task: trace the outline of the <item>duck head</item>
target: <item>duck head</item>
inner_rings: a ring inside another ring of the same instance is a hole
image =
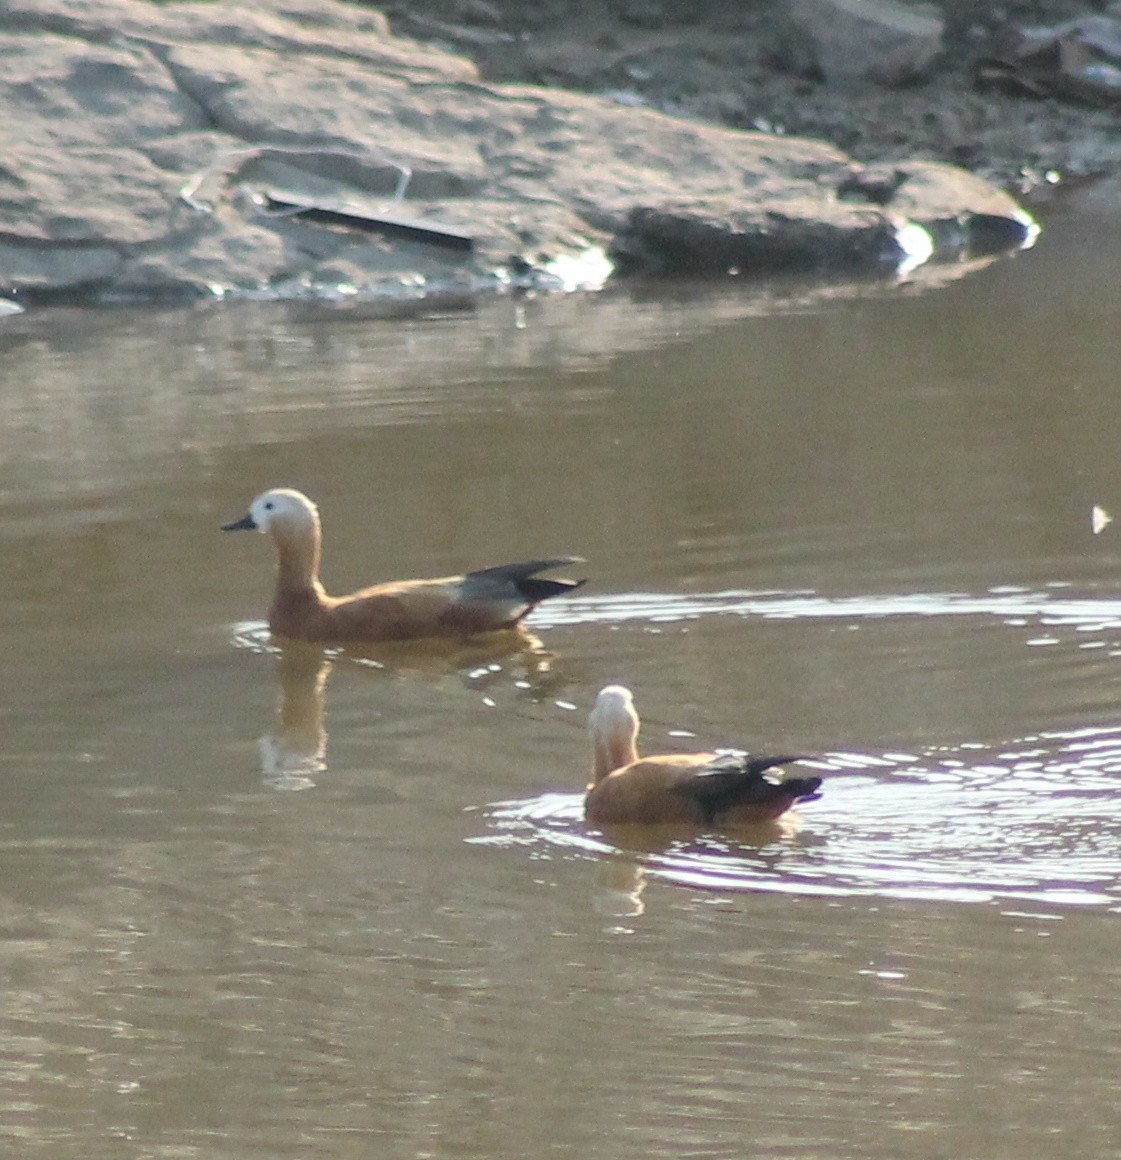
[[[265,534],[300,536],[319,529],[319,514],[315,504],[302,493],[291,488],[278,488],[264,492],[253,501],[247,514],[240,519],[222,526],[222,531],[256,530]]]
[[[640,726],[631,691],[623,685],[608,685],[599,692],[589,718],[589,728],[593,745],[593,781],[598,781],[608,773],[637,760],[637,738]]]

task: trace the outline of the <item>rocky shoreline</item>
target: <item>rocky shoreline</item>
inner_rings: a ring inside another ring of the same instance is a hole
[[[864,165],[919,158],[959,165],[1015,194],[1034,196],[1050,171],[1077,178],[1114,171],[1121,165],[1120,101],[1116,91],[1079,93],[1046,84],[1040,69],[1017,80],[992,66],[1029,33],[1088,19],[1119,18],[1121,4],[1094,0],[1004,0],[1000,3],[948,0],[936,4],[905,0],[763,0],[731,6],[715,0],[542,0],[531,6],[512,0],[389,0],[381,6],[396,31],[451,48],[474,61],[487,80],[537,84],[593,93],[612,93],[653,107],[740,129],[758,129],[828,141]],[[894,77],[879,62],[891,51],[862,24],[839,29],[833,10],[866,9],[915,13],[918,23],[897,48]]]
[[[781,127],[736,104],[728,94],[760,74],[803,89],[802,122],[825,100],[848,103],[851,124],[870,92],[867,83],[810,81],[779,62],[777,5],[747,5],[751,38],[735,40],[718,5],[684,22],[684,4],[623,2],[582,8],[585,24],[562,19],[572,4],[500,5],[489,0],[432,0],[383,14],[342,0],[288,0],[247,6],[125,0],[9,0],[0,27],[0,93],[8,114],[0,131],[0,291],[11,302],[212,295],[286,297],[381,296],[408,301],[439,295],[502,292],[514,287],[595,287],[615,273],[745,276],[791,270],[860,276],[1013,249],[1032,237],[1032,221],[1000,183],[1004,154],[990,150],[989,179],[954,165],[948,147],[921,161],[917,140],[867,130],[857,151],[769,127],[802,128],[773,93],[766,105]],[[951,83],[944,67],[874,96],[897,105],[927,102],[922,124],[952,112],[937,86]],[[668,99],[665,78],[687,72],[698,58],[709,61],[709,71],[689,78],[697,100]],[[579,64],[586,92],[521,83],[528,79],[572,82]],[[1096,110],[1089,137],[1117,119],[1111,110]],[[1040,147],[1023,159],[1046,166],[1050,155]],[[1023,110],[1028,98],[1000,96]]]

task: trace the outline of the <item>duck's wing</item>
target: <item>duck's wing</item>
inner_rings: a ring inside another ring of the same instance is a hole
[[[540,572],[584,562],[583,558],[571,556],[507,564],[471,572],[464,576],[461,586],[461,598],[467,602],[493,602],[506,603],[519,601],[534,605],[545,599],[568,593],[586,583],[586,579],[541,579],[536,575]]]
[[[770,778],[764,776],[767,770],[804,759],[799,755],[761,756],[729,754],[718,757],[708,764],[699,767],[673,785],[672,792],[688,797],[696,804],[706,825],[710,824],[720,815],[734,808],[755,805],[764,806],[784,800],[791,802],[817,799],[822,782],[820,777]]]

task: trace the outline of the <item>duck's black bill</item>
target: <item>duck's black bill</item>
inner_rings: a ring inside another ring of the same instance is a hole
[[[251,514],[246,514],[243,518],[222,526],[220,530],[227,531],[252,530],[256,530],[257,526]]]

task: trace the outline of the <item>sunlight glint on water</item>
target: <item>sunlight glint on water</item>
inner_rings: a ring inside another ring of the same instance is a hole
[[[804,763],[827,777],[823,799],[800,808],[798,820],[780,834],[754,836],[773,855],[761,864],[756,847],[701,835],[693,842],[668,841],[665,849],[629,854],[582,822],[582,796],[547,794],[524,801],[497,803],[486,813],[493,834],[471,840],[487,844],[556,848],[560,855],[635,858],[644,875],[714,891],[756,890],[976,902],[1015,897],[1059,905],[1102,905],[1121,910],[1121,821],[1114,806],[1121,767],[1121,725],[1048,733],[990,752],[975,742],[922,755],[837,752]],[[829,599],[810,593],[625,594],[612,597],[578,596],[534,613],[535,625],[686,621],[724,615],[795,619],[969,616],[995,618],[1018,629],[1033,622],[1093,633],[1121,628],[1121,601],[1064,598],[1053,593],[1003,590],[976,597],[960,594],[891,595]],[[1059,812],[1068,820],[1064,828],[1053,826]]]

